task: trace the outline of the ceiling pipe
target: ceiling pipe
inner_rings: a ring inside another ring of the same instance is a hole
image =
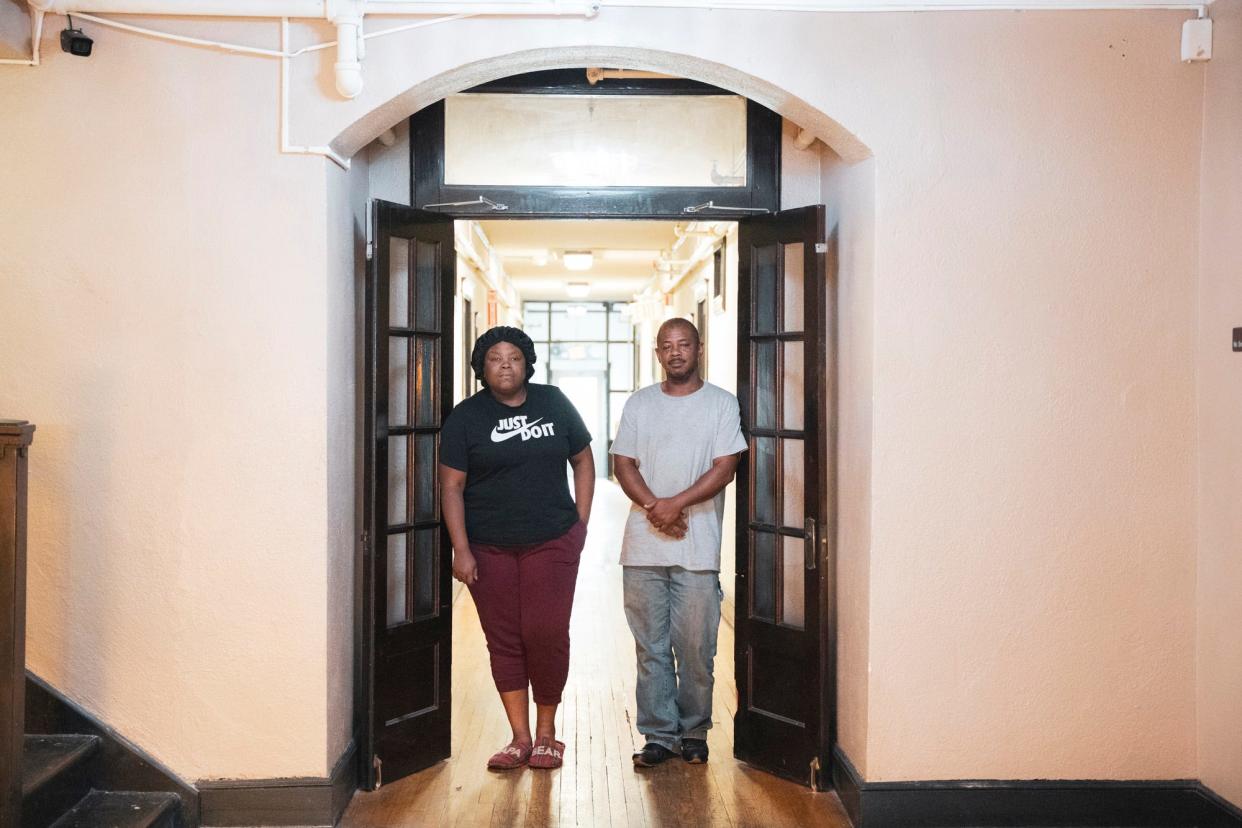
[[[318,155],[329,159],[347,172],[350,168],[350,160],[343,157],[329,146],[318,146],[296,145],[289,140],[289,85],[290,71],[289,42],[289,19],[281,19],[280,30],[281,57],[280,62],[280,93],[279,97],[280,115],[280,132],[281,152],[287,154]]]
[[[912,3],[899,0],[868,3],[857,0],[547,0],[528,2],[461,0],[457,2],[431,2],[427,0],[27,0],[36,15],[48,14],[89,13],[296,19],[327,19],[337,25],[336,89],[344,98],[355,98],[363,89],[362,62],[365,50],[363,21],[366,15],[538,15],[595,17],[603,5],[618,7],[701,8],[818,11],[982,10],[1074,8],[1147,9],[1160,8],[1194,10],[1203,18],[1205,6],[1202,2],[1147,2],[1132,0],[1029,0],[1025,3],[1006,0],[927,0]],[[595,68],[587,74],[593,85],[601,78],[651,77],[654,73],[632,70],[610,70]],[[233,51],[267,52],[253,48],[235,47]],[[8,61],[35,65],[36,57],[29,61]]]
[[[366,15],[401,15],[418,16],[447,14],[462,17],[472,15],[505,15],[520,16],[541,15],[595,17],[600,3],[587,0],[544,0],[540,2],[421,2],[417,0],[27,0],[39,20],[45,13],[67,14],[74,13],[102,24],[135,31],[150,31],[101,18],[87,17],[96,14],[195,16],[217,16],[288,19],[293,18],[326,19],[336,26],[335,88],[343,98],[352,99],[361,93],[364,85],[362,62],[365,57],[364,19]],[[169,35],[168,39],[224,48],[230,51],[285,58],[287,53]]]
[[[220,16],[258,18],[292,18],[333,19],[350,7],[356,7],[358,14],[411,16],[467,13],[481,15],[510,15],[593,16],[599,11],[600,3],[589,0],[543,0],[539,2],[423,2],[419,0],[28,0],[30,7],[47,12],[61,14],[78,12],[184,16]]]
[[[19,65],[36,67],[40,65],[41,60],[40,49],[45,13],[39,10],[34,9],[31,21],[31,59],[12,59],[8,58],[0,59],[0,65]]]
[[[714,11],[742,10],[747,11],[861,13],[995,11],[1038,11],[1059,10],[1082,11],[1137,11],[1168,10],[1193,11],[1204,17],[1210,1],[1195,0],[1051,0],[601,0],[601,8],[616,8],[700,9]]]
[[[84,12],[119,14],[252,17],[276,18],[285,17],[324,18],[330,7],[337,5],[333,0],[28,0],[30,7],[52,13],[61,14]]]
[[[361,61],[363,54],[362,40],[363,20],[363,3],[357,0],[342,3],[333,16],[331,21],[337,26],[337,59],[334,64],[336,88],[339,94],[348,99],[356,98],[361,92],[363,87],[362,65]]]
[[[364,14],[418,15],[423,14],[528,15],[594,16],[604,7],[824,12],[968,11],[1049,10],[1192,10],[1205,17],[1208,3],[1198,0],[547,0],[527,2],[463,0],[456,2],[435,2],[420,0],[363,0]],[[27,0],[31,8],[59,14],[81,12],[188,16],[279,17],[330,19],[341,0]]]

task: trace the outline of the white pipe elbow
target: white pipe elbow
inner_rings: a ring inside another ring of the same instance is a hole
[[[364,84],[361,67],[359,62],[347,63],[338,62],[334,64],[335,72],[335,85],[339,94],[348,99],[356,98],[361,93]]]
[[[362,22],[361,17],[341,17],[336,20],[337,28],[337,60],[334,65],[336,90],[345,98],[351,99],[360,94],[363,88],[362,64],[359,46]]]

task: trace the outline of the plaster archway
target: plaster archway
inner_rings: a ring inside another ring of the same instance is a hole
[[[346,157],[352,157],[388,129],[448,96],[494,80],[537,71],[595,66],[653,71],[706,83],[748,98],[809,131],[837,156],[821,162],[859,170],[849,201],[860,197],[856,216],[863,216],[864,233],[852,228],[847,268],[838,271],[840,205],[829,212],[827,228],[834,252],[829,279],[836,285],[842,278],[857,284],[850,292],[870,294],[874,211],[874,152],[853,130],[780,83],[734,66],[681,52],[614,45],[574,45],[521,50],[469,60],[404,87],[401,78],[410,78],[410,67],[389,64],[390,75],[380,83],[391,97],[375,91],[377,103],[343,127],[330,142],[332,149]],[[851,618],[844,628],[834,631],[826,646],[836,654],[847,639],[851,642],[845,664],[851,678],[846,694],[849,698],[845,719],[838,701],[832,701],[834,728],[848,732],[844,743],[852,747],[866,739],[865,703],[856,701],[867,689],[855,677],[865,676],[866,618]],[[851,399],[870,399],[870,379],[860,380],[852,374],[844,382],[849,386]],[[870,332],[854,333],[848,347],[861,353],[870,352]],[[834,583],[829,605],[838,605],[843,594],[860,585],[852,581],[844,591]],[[357,706],[353,715],[366,716],[365,708]],[[356,341],[363,342],[363,330],[359,328]],[[838,694],[833,678],[832,698]],[[838,665],[835,676],[845,675]],[[833,296],[832,304],[835,309],[839,297]],[[839,406],[835,396],[830,405]]]
[[[847,163],[862,161],[871,156],[871,150],[850,130],[827,114],[777,85],[757,76],[723,64],[684,54],[642,48],[588,45],[518,51],[468,63],[426,79],[373,109],[340,132],[331,142],[331,148],[349,158],[394,124],[444,97],[492,80],[533,71],[598,66],[654,71],[711,84],[751,99],[806,129],[828,146]]]

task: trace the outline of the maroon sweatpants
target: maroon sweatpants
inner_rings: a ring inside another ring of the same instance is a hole
[[[531,688],[536,705],[559,704],[568,673],[569,659],[569,624],[580,558],[586,535],[586,526],[579,521],[558,539],[526,546],[498,546],[470,544],[477,563],[478,580],[469,587],[477,608],[489,651],[492,673],[498,691],[503,692]]]

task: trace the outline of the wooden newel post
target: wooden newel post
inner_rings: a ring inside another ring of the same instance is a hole
[[[0,420],[0,726],[3,730],[0,743],[0,826],[17,826],[21,812],[21,775],[24,734],[26,559],[27,455],[35,427],[26,421]]]

